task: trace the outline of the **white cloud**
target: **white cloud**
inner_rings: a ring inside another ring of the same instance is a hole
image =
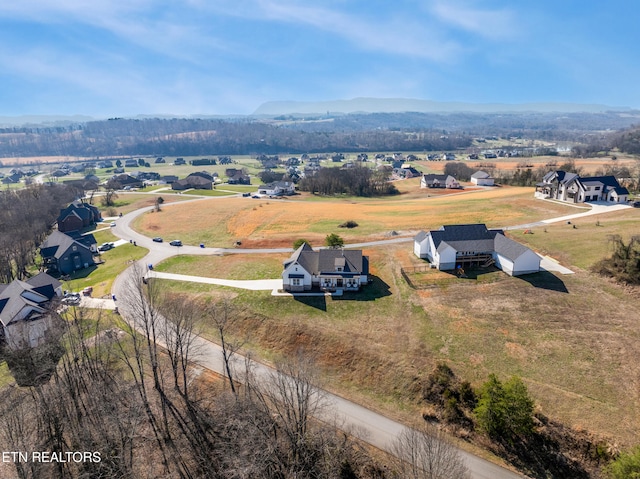
[[[515,13],[508,9],[483,9],[472,6],[469,2],[450,0],[435,0],[431,5],[430,10],[436,18],[448,25],[491,39],[498,39],[509,38],[517,33],[517,21]]]

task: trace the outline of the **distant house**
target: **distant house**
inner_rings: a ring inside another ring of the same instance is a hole
[[[53,324],[54,313],[50,307],[50,303],[54,298],[62,296],[61,282],[45,273],[41,273],[25,281],[15,280],[8,284],[0,284],[0,344],[12,349],[20,349],[28,347],[35,347],[42,343],[46,337],[47,332]]]
[[[494,179],[487,173],[483,171],[478,171],[471,175],[471,182],[476,185],[481,186],[494,186]]]
[[[128,159],[126,160],[125,161],[124,166],[129,168],[134,167],[139,167],[139,164],[137,160],[133,159]]]
[[[577,203],[601,201],[616,203],[626,203],[628,200],[629,192],[626,188],[622,187],[614,176],[585,177],[583,178],[574,173],[559,170],[555,171],[551,171],[544,176],[541,183],[536,184],[536,189],[535,196],[541,198],[548,198],[571,203]]]
[[[197,171],[199,172],[194,172],[188,175],[189,176],[198,176],[213,182],[218,175],[217,173],[210,173],[206,171]]]
[[[185,165],[186,163],[187,162],[183,159],[185,158],[176,158],[174,165]]]
[[[67,275],[95,264],[93,258],[93,254],[90,248],[72,238],[66,234],[59,231],[53,231],[40,246],[40,252],[43,262],[43,266],[51,273]]]
[[[101,214],[97,207],[77,200],[73,202],[68,206],[60,211],[60,213],[57,219],[58,230],[62,232],[67,232],[79,230],[102,221]]]
[[[421,183],[421,188],[442,188],[457,189],[461,188],[460,184],[453,176],[449,175],[428,174],[422,176]]]
[[[398,168],[394,168],[392,173],[394,178],[401,179],[405,179],[422,176],[422,173],[417,170],[409,164],[404,164]]]
[[[179,179],[178,176],[174,175],[165,175],[161,177],[160,176],[160,181],[166,184],[171,184],[178,180]]]
[[[356,291],[368,282],[369,264],[368,257],[363,255],[361,250],[323,249],[314,252],[308,244],[304,243],[292,255],[288,260],[284,261],[284,269],[282,275],[284,291],[297,292],[308,291],[315,287],[323,291]]]
[[[200,176],[191,175],[183,179],[176,181],[171,184],[172,189],[180,191],[180,190],[193,189],[201,189],[212,190],[212,181],[204,178]]]
[[[435,267],[440,270],[453,270],[459,267],[465,268],[472,265],[483,266],[494,264],[508,274],[514,276],[532,273],[539,271],[541,258],[534,252],[525,246],[506,237],[501,229],[490,230],[483,224],[468,224],[464,225],[446,225],[437,230],[426,232],[422,231],[414,239],[414,255],[426,259]]]
[[[229,179],[226,181],[230,184],[242,184],[247,185],[251,184],[250,177],[244,173],[240,170],[236,170],[236,172],[232,175],[231,176],[227,175]]]
[[[158,157],[156,158],[154,163],[159,164],[166,163],[165,159],[161,157]]]
[[[258,186],[258,194],[270,196],[295,195],[295,184],[291,182],[283,181],[278,181]]]
[[[120,174],[113,177],[113,180],[120,184],[122,188],[128,188],[126,189],[135,188],[141,188],[143,185],[143,180],[127,174]]]
[[[451,153],[445,153],[443,156],[444,159],[448,161],[451,161],[456,159],[456,158],[455,154]]]

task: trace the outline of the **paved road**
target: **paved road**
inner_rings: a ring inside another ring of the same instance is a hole
[[[390,445],[406,426],[336,395],[327,393],[327,399],[330,403],[331,414],[336,415],[343,428],[370,444],[388,452]],[[246,250],[215,248],[202,248],[191,246],[185,246],[178,248],[170,246],[166,243],[155,243],[150,239],[134,231],[130,226],[131,221],[139,215],[153,208],[149,207],[128,214],[117,220],[116,225],[112,230],[123,239],[136,241],[138,245],[148,248],[150,252],[145,258],[138,262],[138,274],[147,273],[147,264],[155,264],[175,254],[195,254],[200,255],[209,254],[269,252],[279,253],[292,251],[288,249]],[[524,477],[460,449],[461,455],[469,468],[474,479],[515,479]],[[221,348],[215,344],[202,338],[198,338],[200,356],[197,362],[203,366],[219,373],[223,373]],[[127,283],[131,281],[139,281],[143,279],[133,277],[137,269],[129,268],[114,281],[113,292],[116,296],[124,298],[130,289]],[[412,238],[395,238],[390,240],[352,245],[360,247],[412,241]],[[570,215],[571,219],[615,210],[612,208],[595,208],[587,212]],[[255,370],[266,377],[273,371],[266,366],[255,362]],[[546,220],[542,224],[567,220],[567,216]],[[244,358],[238,357],[237,361],[244,363]],[[120,310],[126,318],[128,312]],[[512,229],[527,227],[522,225]]]

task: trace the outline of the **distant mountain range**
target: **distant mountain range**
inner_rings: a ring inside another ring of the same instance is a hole
[[[592,104],[558,103],[525,103],[521,104],[487,103],[443,102],[416,99],[394,98],[355,98],[348,100],[339,100],[314,102],[272,101],[264,103],[254,111],[253,116],[259,116],[315,114],[384,113],[418,112],[427,113],[459,113],[463,112],[476,113],[529,112],[588,113],[596,113],[610,111],[629,111],[631,108]]]

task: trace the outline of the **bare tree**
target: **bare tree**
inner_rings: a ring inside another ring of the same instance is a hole
[[[405,479],[466,479],[470,477],[469,473],[457,449],[439,429],[425,422],[416,429],[407,428],[400,435],[392,446],[392,452],[398,458],[397,463],[398,477]]]

